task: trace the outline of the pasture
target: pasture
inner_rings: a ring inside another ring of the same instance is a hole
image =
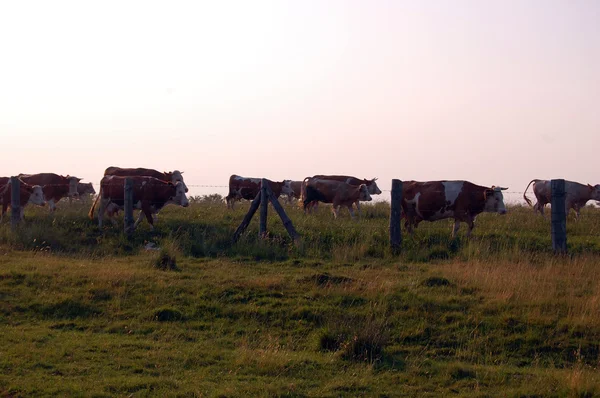
[[[389,204],[364,205],[361,220],[352,222],[344,209],[336,222],[326,205],[317,214],[306,216],[294,206],[285,208],[302,238],[302,244],[294,246],[276,214],[270,209],[268,222],[269,240],[259,240],[256,216],[238,243],[232,245],[231,238],[249,206],[244,203],[231,212],[216,196],[198,198],[187,208],[168,206],[159,215],[154,232],[144,221],[129,240],[122,232],[122,217],[118,226],[107,225],[101,230],[87,218],[88,203],[60,203],[54,216],[44,208],[26,208],[26,221],[13,232],[5,219],[0,228],[0,396],[183,396],[294,396],[299,397],[382,396],[559,396],[590,397],[600,394],[600,210],[586,207],[577,223],[571,214],[567,220],[569,256],[556,257],[551,251],[550,220],[534,215],[532,209],[513,205],[507,215],[480,214],[471,240],[464,239],[464,223],[457,239],[450,239],[452,221],[423,222],[412,236],[404,236],[402,255],[391,256],[388,244]]]

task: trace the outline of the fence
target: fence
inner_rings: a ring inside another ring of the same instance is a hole
[[[565,189],[565,179],[558,179],[556,180],[551,180],[551,228],[552,246],[555,253],[560,254],[567,254],[567,237],[566,224],[567,210],[565,207],[566,198]],[[402,181],[393,178],[392,183],[390,221],[389,233],[390,237],[390,247],[393,254],[399,254],[401,250],[402,240],[402,236],[400,223],[401,219],[401,207],[403,191],[403,186]]]
[[[280,217],[289,235],[295,242],[299,242],[300,236],[294,227],[292,222],[271,190],[270,186],[271,180],[261,179],[261,189],[252,202],[248,212],[233,235],[233,242],[237,241],[247,227],[256,211],[260,205],[259,234],[261,238],[267,237],[267,215],[269,201]],[[567,239],[566,220],[568,209],[565,208],[566,197],[565,190],[565,179],[551,180],[551,226],[552,248],[556,254],[567,254]],[[399,254],[402,249],[402,235],[401,226],[403,187],[402,181],[393,178],[392,183],[390,207],[389,232],[390,251],[394,254]],[[133,208],[133,181],[126,177],[124,185],[124,232],[129,236],[134,232]],[[22,210],[20,192],[20,180],[16,177],[10,177],[10,183],[12,187],[11,194],[11,225],[13,229],[21,222]]]

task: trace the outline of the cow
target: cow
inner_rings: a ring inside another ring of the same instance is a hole
[[[358,186],[362,184],[366,185],[370,194],[373,195],[378,195],[382,193],[378,186],[376,182],[377,178],[369,179],[359,179],[355,177],[351,176],[335,175],[316,175],[310,178],[313,178],[311,179],[330,180],[344,182],[351,185]],[[358,211],[360,215],[360,202],[358,199],[355,203]],[[313,202],[308,208],[316,207],[318,202]],[[305,183],[307,180],[305,177]]]
[[[19,187],[19,195],[20,217],[22,221],[24,218],[24,208],[29,202],[38,205],[43,206],[47,203],[44,199],[44,194],[41,186],[37,185],[32,186],[20,180]],[[9,177],[0,177],[0,200],[2,203],[2,210],[0,214],[0,220],[1,222],[9,206],[11,206],[12,194],[12,185]]]
[[[56,207],[56,203],[65,197],[78,197],[77,185],[81,179],[76,177],[67,175],[66,177],[52,173],[40,173],[38,174],[19,174],[18,176],[21,180],[30,185],[40,185],[44,193],[44,199],[48,204],[51,212],[55,211]]]
[[[229,183],[229,192],[225,199],[226,199],[227,207],[233,209],[235,201],[238,201],[242,199],[253,200],[260,191],[261,185],[261,178],[254,178],[242,177],[234,174],[230,176]],[[291,180],[285,180],[281,182],[270,181],[270,188],[275,197],[278,198],[281,194],[288,195],[292,192],[290,186]]]
[[[184,188],[186,193],[188,193],[188,188],[185,183],[182,174],[184,173],[177,170],[169,172],[160,172],[154,169],[140,168],[123,168],[112,166],[106,169],[104,173],[105,176],[110,175],[127,177],[125,176],[147,176],[156,178],[165,181],[169,181],[175,184],[178,182],[182,182]]]
[[[81,197],[85,195],[95,195],[96,193],[95,189],[93,187],[92,183],[83,183],[79,182],[77,187],[78,195]]]
[[[457,180],[453,181],[428,181],[427,182],[407,181],[403,183],[403,189],[402,209],[406,218],[405,225],[409,233],[413,233],[413,227],[416,228],[421,221],[434,221],[453,217],[455,221],[451,236],[455,238],[460,226],[460,221],[468,224],[467,238],[471,235],[477,215],[483,212],[490,212],[502,214],[506,214],[506,208],[504,202],[502,191],[508,189],[494,186],[490,187],[479,186],[468,181]]]
[[[576,221],[580,217],[580,209],[585,206],[589,200],[600,200],[600,184],[593,186],[589,184],[587,185],[565,180],[565,210],[567,214],[572,208],[576,213]],[[538,210],[543,217],[544,215],[544,209],[546,204],[551,203],[551,181],[535,179],[529,182],[524,192],[523,197],[530,207],[532,205],[536,214]],[[537,202],[534,206],[531,201],[526,195],[527,190],[533,182],[533,191]]]
[[[303,198],[303,205],[305,212],[310,203],[315,202],[331,203],[333,205],[332,210],[334,216],[337,220],[340,206],[346,206],[349,210],[352,219],[354,217],[354,213],[352,205],[359,200],[364,201],[372,201],[367,185],[366,184],[352,185],[345,182],[330,180],[324,180],[316,178],[305,179],[305,186]]]
[[[298,200],[301,198],[302,194],[302,187],[303,181],[296,181],[290,180],[289,187],[290,187],[290,191],[286,197],[285,196],[286,203],[290,203],[294,199]]]
[[[120,209],[124,208],[124,185],[126,178],[130,178],[133,183],[133,200],[134,208],[142,210],[141,211],[134,225],[134,229],[140,223],[145,215],[152,230],[154,226],[152,214],[156,213],[167,204],[172,203],[185,207],[189,206],[189,202],[185,194],[185,188],[183,182],[179,181],[175,184],[152,177],[140,176],[131,176],[127,177],[115,176],[104,176],[100,184],[100,204],[98,212],[98,219],[99,227],[102,227],[103,219],[103,213],[106,211],[110,219]],[[95,201],[90,210],[88,216],[92,219],[97,201]]]

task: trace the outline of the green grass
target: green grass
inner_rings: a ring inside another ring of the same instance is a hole
[[[568,220],[570,256],[554,257],[550,247],[549,223],[526,208],[512,208],[507,216],[486,215],[479,216],[473,239],[450,239],[451,222],[422,223],[413,237],[405,236],[401,256],[391,257],[387,241],[388,205],[365,206],[362,220],[352,222],[347,215],[335,222],[327,208],[307,217],[294,207],[286,208],[303,240],[296,247],[273,212],[269,211],[269,240],[259,240],[256,219],[237,245],[230,239],[248,206],[228,212],[221,204],[197,203],[186,209],[169,207],[160,213],[155,232],[143,224],[130,240],[122,234],[122,224],[99,229],[86,218],[86,204],[62,205],[54,216],[41,209],[27,209],[27,221],[15,232],[5,222],[0,228],[0,396],[304,396],[327,397],[350,396],[559,396],[590,397],[600,394],[600,377],[597,370],[600,359],[600,212],[586,208],[579,223]],[[144,250],[148,242],[155,243],[159,250]]]

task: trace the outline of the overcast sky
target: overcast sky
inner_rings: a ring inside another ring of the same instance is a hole
[[[226,193],[224,188],[201,188],[193,185],[226,185],[230,175],[300,180],[314,174],[347,174],[365,178],[379,177],[381,189],[390,189],[392,178],[421,180],[464,179],[483,185],[501,185],[520,193],[532,178],[565,178],[586,183],[600,184],[597,162],[600,146],[600,0],[418,1],[255,0],[168,2],[134,1],[7,1],[0,4],[0,134],[3,149],[0,158],[0,176],[44,172],[76,175],[97,185],[106,166],[182,169],[192,194]]]

